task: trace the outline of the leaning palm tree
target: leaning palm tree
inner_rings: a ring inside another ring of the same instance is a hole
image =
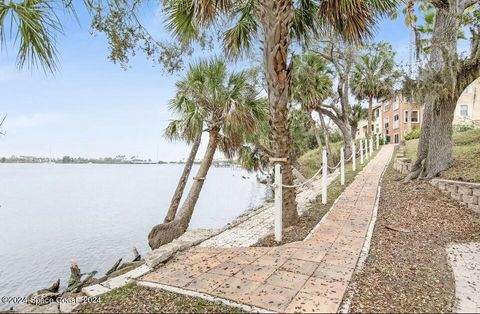
[[[176,141],[180,140],[192,145],[190,153],[185,163],[183,171],[171,201],[167,214],[164,219],[164,223],[170,222],[174,219],[189,177],[199,148],[201,143],[202,134],[203,130],[204,112],[201,108],[190,102],[179,94],[178,96],[172,100],[169,108],[182,118],[170,121],[165,131],[165,137],[172,141]]]
[[[185,232],[189,224],[215,154],[219,148],[227,157],[232,157],[242,149],[246,139],[246,134],[254,133],[258,126],[258,121],[264,121],[267,115],[266,104],[253,85],[249,81],[245,72],[233,73],[228,73],[225,64],[217,59],[210,61],[202,61],[190,67],[185,79],[177,83],[177,93],[175,102],[178,113],[185,114],[193,109],[201,111],[199,115],[202,119],[202,129],[209,133],[209,139],[205,154],[187,196],[175,217],[172,221],[155,226],[149,234],[149,245],[153,249],[170,242]],[[192,133],[198,134],[198,129]]]
[[[368,100],[368,117],[367,136],[369,139],[372,135],[373,105],[374,100],[378,101],[392,96],[394,92],[394,85],[398,75],[395,69],[395,53],[390,44],[380,42],[369,46],[365,54],[361,56],[359,61],[355,65],[351,81],[352,91],[355,96],[360,100]]]
[[[327,30],[333,30],[341,34],[344,39],[356,42],[361,41],[371,36],[373,27],[381,14],[390,13],[400,0],[326,0],[321,2],[312,0],[247,0],[237,1],[215,0],[163,0],[168,17],[168,27],[181,42],[186,43],[203,38],[208,28],[232,23],[220,31],[224,33],[224,45],[227,55],[235,57],[257,45],[259,38],[262,43],[264,71],[266,78],[272,135],[273,157],[282,165],[284,182],[289,185],[293,185],[293,175],[290,156],[290,139],[288,129],[288,109],[290,78],[291,80],[289,52],[293,37],[303,44],[307,44],[317,35]],[[295,189],[283,189],[283,221],[285,226],[292,225],[298,218],[295,196]]]

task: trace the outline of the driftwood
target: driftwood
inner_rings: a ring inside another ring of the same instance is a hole
[[[134,257],[132,261],[133,262],[139,261],[141,260],[141,256],[136,247],[133,247],[133,253]]]
[[[74,285],[78,284],[81,280],[82,275],[79,267],[77,263],[73,261],[70,267],[70,275],[68,283],[68,287],[74,286]]]
[[[121,261],[122,263],[122,258],[120,258],[106,273],[105,275],[107,276],[116,271],[120,265]]]
[[[83,280],[78,281],[77,283],[67,288],[66,292],[76,293],[81,291],[81,289],[85,286],[91,285],[93,282],[97,282],[97,281],[94,277],[97,273],[97,271],[92,271],[91,273],[85,274],[88,276]]]
[[[386,225],[385,227],[390,230],[406,233],[408,233],[411,231],[409,230],[404,228],[392,226],[393,225]]]

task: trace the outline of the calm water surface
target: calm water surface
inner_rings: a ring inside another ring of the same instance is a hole
[[[76,165],[46,164],[0,164],[0,296],[22,296],[49,285],[59,277],[65,285],[71,261],[77,261],[83,273],[94,270],[104,273],[120,256],[127,260],[132,258],[132,247],[136,246],[142,253],[148,251],[147,236],[152,226],[163,220],[178,179],[183,169],[183,165],[100,165],[96,164]],[[265,186],[259,185],[253,175],[242,170],[226,168],[212,168],[209,174],[192,219],[190,228],[220,228],[248,209],[259,206],[265,199]]]

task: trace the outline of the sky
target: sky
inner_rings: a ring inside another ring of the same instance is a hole
[[[46,74],[41,71],[28,69],[18,70],[15,63],[16,55],[12,46],[0,52],[0,115],[9,114],[3,128],[7,136],[0,136],[0,156],[23,155],[48,157],[77,156],[94,158],[120,155],[135,156],[146,159],[170,161],[181,160],[188,156],[189,149],[184,143],[172,143],[163,138],[163,130],[173,117],[168,110],[168,101],[175,95],[175,83],[181,76],[167,74],[140,53],[132,59],[127,70],[109,61],[107,42],[102,34],[91,35],[88,15],[79,8],[79,22],[67,17],[61,17],[64,24],[64,34],[59,36],[57,43],[59,54],[59,70],[54,74]],[[377,27],[374,40],[389,41],[397,52],[398,61],[408,61],[409,32],[401,16],[395,20],[383,20]],[[144,22],[152,34],[166,36],[163,17],[155,6],[150,5],[143,13]],[[205,140],[200,151],[204,152]]]

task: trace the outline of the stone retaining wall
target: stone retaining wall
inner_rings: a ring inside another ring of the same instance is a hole
[[[449,180],[441,179],[436,178],[431,180],[430,183],[437,188],[442,192],[446,194],[453,199],[454,199],[467,206],[471,209],[475,211],[480,213],[480,183],[470,183],[466,182]]]
[[[467,206],[473,210],[480,213],[480,183],[473,183],[435,178],[430,181],[430,183],[442,192],[452,198]],[[413,163],[408,159],[404,157],[404,147],[400,144],[394,163],[394,169],[402,174],[408,174],[410,171]]]
[[[394,161],[394,169],[403,174],[407,174],[410,172],[412,165],[409,159],[403,157],[399,157],[397,156]]]

